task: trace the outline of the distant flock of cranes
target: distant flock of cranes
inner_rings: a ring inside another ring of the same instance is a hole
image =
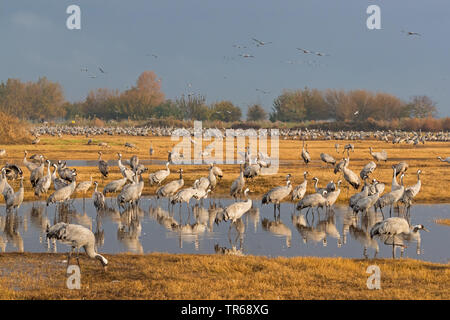
[[[105,207],[105,197],[111,193],[118,193],[117,202],[120,209],[138,205],[144,186],[143,173],[149,170],[139,163],[139,159],[135,154],[123,165],[121,153],[117,153],[117,165],[123,177],[106,184],[102,192],[98,191],[98,182],[91,180],[76,183],[77,174],[76,169],[67,168],[65,160],[53,164],[42,155],[36,154],[27,159],[28,152],[24,151],[23,165],[30,171],[30,182],[36,197],[48,194],[53,183],[54,190],[47,198],[46,205],[62,203],[69,200],[74,193],[82,193],[84,198],[91,186],[95,186],[92,196],[94,206],[97,210]],[[377,166],[373,160],[364,166],[358,175],[348,168],[350,161],[350,151],[354,152],[354,144],[346,144],[342,151],[348,155],[338,162],[330,154],[322,153],[319,158],[327,165],[333,165],[335,174],[342,173],[342,178],[354,189],[358,191],[363,182],[362,190],[350,197],[349,204],[355,214],[361,212],[367,214],[369,208],[379,209],[384,216],[382,209],[389,206],[391,214],[393,206],[403,203],[408,215],[413,200],[421,189],[420,168],[417,172],[417,183],[408,187],[403,186],[403,177],[409,166],[405,161],[392,166],[393,172],[390,192],[384,193],[385,185],[373,178],[369,183],[369,175],[373,173]],[[286,184],[271,189],[262,196],[261,204],[274,204],[274,217],[281,214],[280,203],[289,200],[297,202],[296,209],[300,211],[308,207],[307,216],[310,210],[323,208],[327,211],[331,209],[339,197],[343,180],[332,181],[322,188],[318,186],[319,181],[318,177],[313,177],[315,192],[306,196],[308,171],[303,171],[304,181],[293,188],[291,181],[291,174],[286,175]],[[184,188],[183,169],[178,169],[179,178],[161,186],[171,173],[169,160],[165,168],[149,174],[149,185],[157,185],[156,198],[167,198],[170,207],[177,204],[181,207],[185,202],[189,212],[189,202],[193,198],[199,201],[206,198],[213,191],[223,176],[222,170],[214,164],[210,164],[207,176],[195,180],[193,186]],[[253,160],[248,146],[244,155],[244,163],[240,165],[240,173],[232,183],[230,189],[230,195],[236,201],[223,210],[221,220],[230,221],[230,229],[247,212],[252,208],[253,202],[248,195],[250,191],[246,184],[246,179],[252,179],[260,174],[261,168],[270,166],[270,158],[260,153]],[[70,245],[72,249],[69,259],[74,249],[84,248],[89,257],[98,259],[106,269],[108,262],[104,257],[95,252],[93,232],[81,226],[63,223],[59,223],[51,227],[47,226],[47,235]],[[7,210],[15,210],[19,209],[24,197],[23,173],[19,166],[7,163],[1,170],[0,181],[0,191],[3,195]],[[394,240],[396,236],[427,229],[423,225],[410,226],[406,219],[397,217],[386,219],[374,225],[370,232],[371,237],[384,236],[385,244],[392,244],[394,257],[394,248],[399,245]],[[102,152],[98,151],[98,168],[103,180],[108,178],[110,167],[106,161],[102,159]],[[386,151],[374,152],[371,147],[369,151],[376,162],[387,161]],[[307,149],[307,144],[303,141],[301,156],[306,166],[311,162],[311,157]],[[19,189],[16,193],[7,181],[20,179]],[[438,159],[450,163],[450,157]],[[335,148],[338,153],[339,145],[335,143]],[[400,184],[396,179],[400,174]]]

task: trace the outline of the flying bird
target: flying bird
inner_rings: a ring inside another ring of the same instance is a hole
[[[329,54],[327,54],[319,52],[317,52],[313,53],[319,56],[329,56]]]
[[[406,31],[402,30],[402,32],[407,33],[407,35],[412,36],[417,35],[415,36],[420,36],[422,35],[416,32]]]
[[[268,91],[266,91],[256,88],[256,91],[259,91],[263,93],[263,94],[267,94],[271,93]]]
[[[250,54],[238,54],[241,56],[245,58],[254,58],[254,56]]]
[[[272,43],[273,42],[264,42],[254,38],[251,39],[254,40],[256,42],[258,47],[261,46]]]
[[[306,54],[313,53],[309,50],[300,48],[296,48],[296,49],[301,51]]]

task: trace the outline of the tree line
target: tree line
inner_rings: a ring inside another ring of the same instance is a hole
[[[22,82],[17,79],[10,79],[0,83],[0,111],[27,120],[47,120],[59,118],[72,119],[77,118],[97,118],[105,120],[120,120],[124,119],[139,120],[151,119],[204,120],[231,122],[240,121],[243,116],[241,108],[226,100],[215,102],[208,104],[204,95],[182,95],[175,99],[166,99],[161,89],[161,82],[153,71],[144,71],[138,78],[135,85],[124,91],[105,89],[98,89],[90,91],[84,101],[72,102],[66,101],[60,84],[50,81],[44,77],[35,82]],[[305,88],[294,90],[285,90],[274,100],[271,112],[267,113],[259,103],[247,107],[246,120],[255,122],[268,119],[273,122],[298,122],[316,120],[360,121],[370,118],[379,121],[389,121],[406,118],[431,118],[437,116],[436,103],[426,96],[415,96],[406,101],[387,93],[364,90],[342,90],[330,89],[322,90]]]

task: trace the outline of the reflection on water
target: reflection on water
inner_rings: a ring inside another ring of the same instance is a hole
[[[66,252],[69,248],[62,244],[54,242],[49,243],[45,236],[46,226],[61,222],[80,224],[93,231],[99,252],[111,253],[124,252],[140,253],[153,252],[222,254],[227,255],[306,256],[336,256],[361,258],[390,257],[392,239],[370,238],[370,228],[384,217],[372,211],[364,215],[360,214],[356,216],[346,206],[335,206],[335,210],[303,213],[294,210],[291,203],[282,203],[281,208],[281,216],[274,217],[270,207],[261,207],[258,200],[253,201],[255,206],[234,223],[223,220],[223,209],[234,201],[230,199],[205,199],[202,204],[194,201],[190,205],[190,210],[186,210],[186,204],[169,206],[166,200],[157,200],[153,198],[143,198],[137,207],[119,210],[114,199],[108,198],[104,209],[97,211],[90,200],[76,199],[63,204],[46,206],[44,202],[34,202],[24,203],[18,212],[6,212],[4,205],[0,206],[0,251],[35,252]],[[403,244],[408,247],[399,249],[402,256],[431,261],[447,262],[450,254],[447,247],[450,236],[450,228],[434,224],[436,218],[450,218],[449,205],[416,205],[411,209],[410,224],[424,224],[431,232],[425,234],[415,233],[393,239],[396,244]]]

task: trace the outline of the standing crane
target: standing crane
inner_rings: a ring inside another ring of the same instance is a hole
[[[262,196],[262,204],[266,204],[273,203],[274,205],[274,216],[276,216],[276,207],[278,207],[279,216],[281,214],[280,209],[280,202],[290,194],[292,190],[292,187],[290,179],[292,174],[288,174],[286,177],[286,185],[284,186],[279,186],[272,189]]]
[[[106,161],[101,159],[102,155],[102,152],[100,151],[98,151],[98,156],[99,154],[98,161],[98,166],[99,170],[102,175],[102,179],[108,177],[109,171],[109,167]]]

